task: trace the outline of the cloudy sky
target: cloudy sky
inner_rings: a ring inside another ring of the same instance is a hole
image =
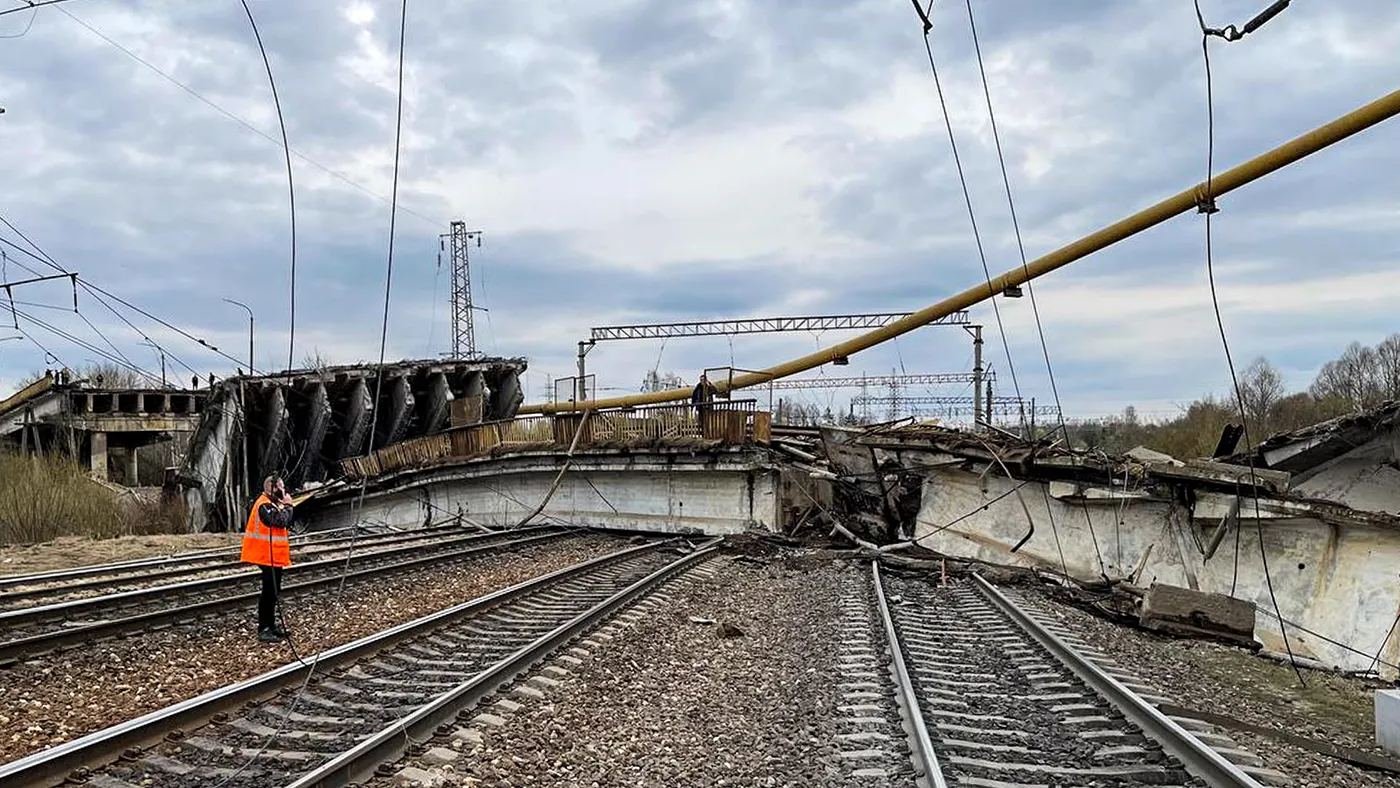
[[[387,357],[431,357],[448,349],[446,270],[437,268],[438,234],[459,217],[485,236],[473,259],[481,349],[530,359],[529,399],[541,399],[551,377],[572,374],[575,344],[593,326],[637,322],[918,309],[983,278],[916,16],[908,0],[779,2],[607,0],[573,3],[413,2],[408,9],[400,199]],[[240,358],[246,354],[246,315],[221,298],[247,301],[257,313],[258,367],[287,363],[289,223],[284,161],[264,67],[240,4],[77,0],[0,17],[0,214],[68,269]],[[1028,255],[1038,256],[1202,179],[1206,153],[1205,86],[1196,18],[1189,1],[975,0],[973,6]],[[295,152],[298,272],[296,361],[313,350],[342,363],[377,358],[389,229],[399,5],[393,2],[254,0]],[[1300,388],[1352,339],[1372,344],[1396,329],[1400,281],[1400,119],[1223,199],[1214,226],[1221,302],[1237,359],[1266,355]],[[1153,414],[1229,384],[1206,285],[1202,220],[1191,214],[1038,281],[1036,293],[1060,392],[1072,417],[1114,412],[1131,403]],[[1213,40],[1217,164],[1223,169],[1400,87],[1400,9],[1386,0],[1299,0],[1265,28],[1236,44]],[[931,37],[992,274],[1019,264],[963,4],[937,2]],[[691,380],[703,366],[763,367],[850,336],[849,332],[601,344],[588,359],[605,387],[635,391],[646,370],[676,371]],[[94,326],[138,366],[160,369],[143,333],[200,373],[231,374],[233,364],[124,309],[132,329],[83,291],[75,315],[68,283],[15,288],[20,311],[110,352]],[[970,342],[959,328],[927,327],[825,374],[958,371],[971,368]],[[26,340],[0,341],[0,395],[47,360],[34,340],[71,367],[97,356],[21,316]],[[1051,396],[1028,298],[998,302],[1023,395]],[[1202,0],[1210,24],[1244,23],[1264,0]],[[1007,360],[990,306],[972,312],[988,329],[987,358],[1011,394]],[[7,282],[41,266],[6,245]]]

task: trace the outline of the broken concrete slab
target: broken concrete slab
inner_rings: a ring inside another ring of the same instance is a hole
[[[1172,585],[1153,583],[1143,598],[1139,618],[1140,624],[1145,628],[1165,633],[1191,637],[1205,637],[1254,649],[1260,646],[1254,639],[1255,607],[1252,602],[1217,593],[1193,590]]]

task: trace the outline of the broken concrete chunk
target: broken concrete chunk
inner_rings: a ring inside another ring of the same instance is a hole
[[[1216,593],[1197,591],[1170,585],[1154,583],[1144,596],[1139,617],[1140,623],[1144,628],[1175,635],[1216,639],[1254,649],[1259,647],[1254,638],[1255,608],[1251,602]]]

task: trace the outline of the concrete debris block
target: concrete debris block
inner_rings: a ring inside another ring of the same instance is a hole
[[[1377,744],[1390,753],[1400,755],[1400,690],[1379,690],[1374,693],[1375,732]]]
[[[1154,582],[1143,598],[1139,619],[1143,627],[1168,634],[1217,639],[1251,648],[1259,647],[1254,638],[1255,608],[1251,602],[1216,593],[1199,591]]]
[[[1150,449],[1140,445],[1126,452],[1125,456],[1136,460],[1143,463],[1165,463],[1180,467],[1185,464],[1170,455]]]
[[[717,628],[717,635],[721,638],[728,638],[744,636],[746,634],[743,630],[736,626],[727,622],[721,622]]]

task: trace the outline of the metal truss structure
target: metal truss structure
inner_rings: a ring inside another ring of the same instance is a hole
[[[880,328],[913,313],[873,313],[838,315],[754,318],[747,319],[591,327],[589,343],[601,341],[736,335],[742,334]],[[934,325],[966,325],[971,321],[967,311],[957,311],[929,324]]]

